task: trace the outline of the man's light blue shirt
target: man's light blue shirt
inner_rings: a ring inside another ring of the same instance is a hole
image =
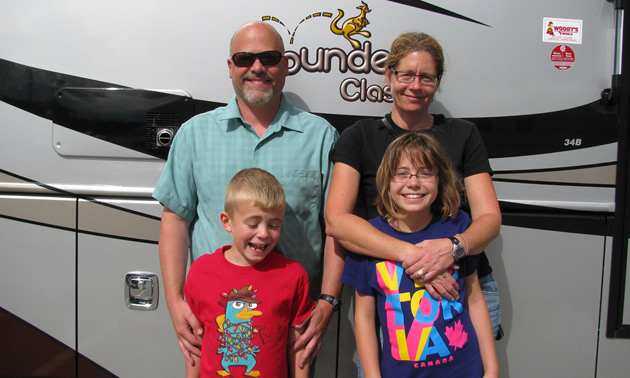
[[[333,167],[330,154],[338,137],[337,132],[326,120],[294,107],[284,94],[278,112],[263,136],[259,137],[252,127],[243,121],[235,95],[228,105],[194,117],[185,123],[176,134],[167,162],[153,194],[156,199],[178,215],[191,222],[191,246],[193,259],[232,243],[231,235],[222,227],[219,213],[224,210],[225,190],[230,179],[239,171],[246,168],[255,167],[266,170],[275,176],[283,186],[287,201],[280,240],[275,250],[301,263],[310,276],[312,293],[319,291],[323,266],[324,220],[324,208]]]

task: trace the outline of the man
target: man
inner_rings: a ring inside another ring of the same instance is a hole
[[[235,94],[227,106],[196,116],[184,124],[177,133],[166,165],[154,192],[154,197],[164,205],[159,244],[159,252],[166,299],[182,352],[190,364],[194,364],[193,356],[199,356],[203,330],[184,299],[183,290],[189,245],[194,259],[230,243],[230,235],[223,230],[219,215],[223,209],[225,190],[230,179],[243,168],[256,167],[269,171],[281,182],[286,192],[287,202],[281,240],[276,249],[286,256],[301,263],[309,275],[311,282],[311,296],[317,299],[317,290],[322,280],[324,240],[327,254],[333,254],[332,240],[325,237],[323,212],[332,170],[329,154],[338,136],[336,130],[324,120],[293,107],[282,93],[288,70],[288,62],[281,37],[273,27],[264,22],[251,22],[240,27],[231,39],[228,66]],[[337,278],[341,273],[329,268],[320,290],[325,299],[319,300],[308,321],[308,327],[295,346],[307,344],[300,365],[315,356],[333,311],[332,298],[340,296],[341,284]]]

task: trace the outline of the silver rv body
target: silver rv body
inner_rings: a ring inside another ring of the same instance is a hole
[[[295,105],[326,118],[340,130],[363,117],[380,117],[391,110],[391,97],[383,76],[383,63],[392,40],[404,31],[422,31],[432,35],[446,48],[446,72],[431,112],[475,121],[490,153],[494,183],[504,216],[500,236],[486,249],[500,290],[504,337],[496,343],[503,377],[623,377],[630,371],[630,302],[627,297],[627,176],[627,94],[621,92],[624,12],[615,8],[624,2],[555,0],[506,1],[326,0],[314,2],[236,0],[232,1],[45,1],[0,1],[0,317],[0,376],[182,376],[184,367],[162,292],[157,244],[162,206],[150,197],[165,162],[170,142],[180,125],[194,115],[226,104],[234,94],[227,70],[229,37],[238,26],[253,19],[272,23],[283,36],[292,69],[284,90]],[[330,327],[315,370],[318,377],[356,376],[350,306],[346,305]],[[350,303],[351,290],[344,290],[345,305]]]

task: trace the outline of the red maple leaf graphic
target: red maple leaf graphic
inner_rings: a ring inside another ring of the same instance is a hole
[[[445,333],[449,341],[449,346],[453,346],[456,348],[453,350],[457,350],[457,348],[462,348],[468,339],[468,332],[463,331],[463,327],[461,321],[457,321],[452,328],[447,326]]]

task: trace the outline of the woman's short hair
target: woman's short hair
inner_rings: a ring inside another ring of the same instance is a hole
[[[395,67],[399,61],[409,54],[415,52],[421,52],[426,51],[431,55],[435,63],[438,78],[441,78],[444,71],[444,58],[443,49],[436,39],[429,35],[421,32],[410,32],[399,35],[393,42],[391,46],[388,58],[385,64],[386,67]]]

